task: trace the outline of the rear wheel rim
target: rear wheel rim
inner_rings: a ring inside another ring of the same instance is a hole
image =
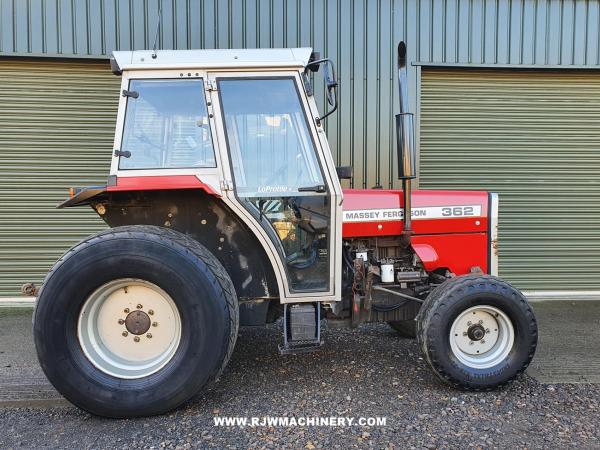
[[[166,292],[154,284],[141,279],[121,279],[109,282],[94,291],[86,300],[79,315],[77,331],[80,345],[87,359],[99,370],[114,377],[126,379],[134,379],[146,377],[161,370],[173,357],[177,351],[181,338],[181,316],[175,303]]]
[[[511,351],[515,341],[515,331],[512,322],[504,312],[494,306],[486,305],[479,305],[467,309],[458,315],[451,327],[449,339],[453,355],[463,364],[473,369],[485,369],[493,367],[504,361]]]

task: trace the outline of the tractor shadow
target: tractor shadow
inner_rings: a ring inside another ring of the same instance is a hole
[[[356,329],[330,329],[325,325],[322,332],[324,344],[317,352],[289,355],[280,355],[278,345],[282,339],[282,328],[280,322],[266,327],[247,327],[241,328],[233,355],[221,378],[212,388],[196,397],[191,403],[195,408],[219,411],[220,415],[251,415],[259,411],[265,411],[265,401],[273,416],[289,414],[290,397],[294,399],[294,414],[323,414],[348,413],[358,406],[362,415],[370,411],[374,415],[398,406],[398,400],[406,399],[412,403],[424,389],[442,392],[448,391],[447,387],[438,382],[422,358],[416,340],[402,338],[386,324],[363,325]],[[229,411],[228,405],[232,398],[246,398],[244,410]],[[345,399],[344,411],[331,411],[328,405],[335,404],[339,406],[339,398]]]

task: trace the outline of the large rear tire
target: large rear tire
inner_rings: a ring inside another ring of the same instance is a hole
[[[489,390],[504,385],[526,370],[535,353],[538,334],[535,316],[523,294],[509,284],[495,277],[480,275],[468,275],[450,279],[435,289],[426,300],[418,316],[417,337],[425,358],[437,376],[446,383],[460,389],[478,391]]]
[[[176,231],[152,226],[130,226],[111,229],[90,237],[69,250],[55,265],[46,278],[39,295],[34,316],[34,337],[40,363],[46,375],[55,388],[72,403],[94,414],[109,417],[135,417],[164,413],[187,401],[203,387],[218,377],[232,353],[237,335],[239,318],[237,299],[232,282],[218,259],[196,241]]]

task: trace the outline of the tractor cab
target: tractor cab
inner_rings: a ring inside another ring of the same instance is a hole
[[[332,90],[334,81],[329,60],[322,61],[308,48],[279,50],[234,50],[160,51],[155,53],[140,51],[114,53],[113,69],[122,76],[121,94],[110,176],[114,184],[107,189],[151,189],[156,182],[164,189],[201,188],[207,193],[219,199],[240,217],[261,245],[272,266],[282,302],[338,301],[341,297],[340,273],[342,192],[313,93],[314,89],[311,75],[323,65]]]

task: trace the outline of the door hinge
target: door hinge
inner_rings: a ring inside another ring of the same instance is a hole
[[[232,191],[233,189],[233,182],[230,180],[221,180],[220,182],[220,186],[222,191]]]
[[[205,87],[207,91],[217,91],[217,85],[216,80],[207,79]]]
[[[127,151],[123,151],[116,149],[114,151],[114,156],[117,157],[122,157],[127,158],[131,157],[131,152],[126,150]]]
[[[139,97],[139,93],[137,91],[129,90],[122,90],[122,96],[125,97],[130,97],[136,99]]]

